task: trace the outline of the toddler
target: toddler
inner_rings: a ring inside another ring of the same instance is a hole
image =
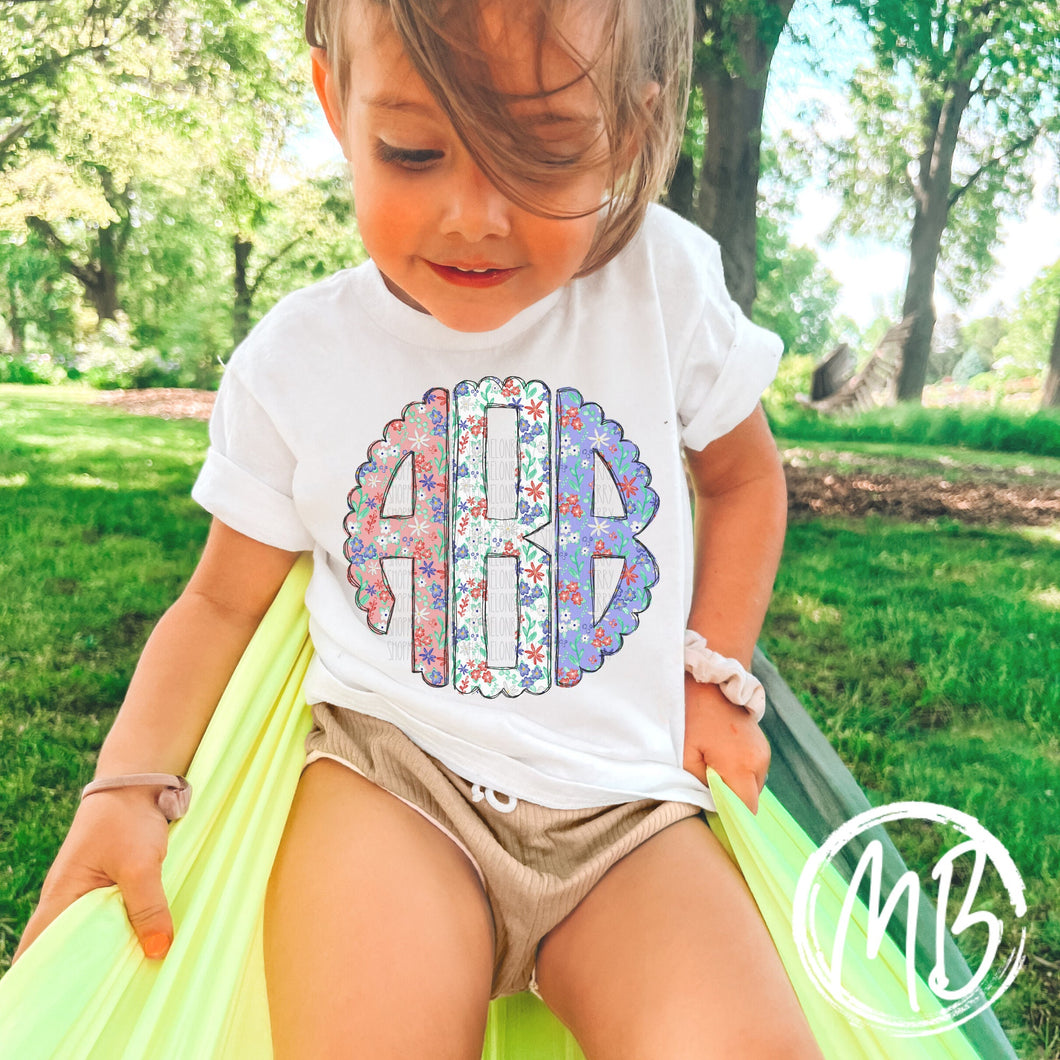
[[[215,517],[203,556],[186,589],[153,632],[21,946],[81,893],[116,881],[146,955],[163,959],[174,932],[160,878],[168,821],[184,810],[183,774],[238,658],[299,553],[314,553],[307,599],[315,654],[305,686],[314,712],[306,763],[270,881],[263,938],[276,1057],[478,1057],[489,998],[533,988],[572,1030],[588,1058],[816,1057],[820,1055],[747,887],[703,821],[708,765],[754,810],[770,756],[759,726],[762,689],[746,674],[781,550],[785,508],[783,475],[758,399],[778,365],[779,340],[746,321],[726,294],[716,244],[656,203],[681,141],[691,52],[689,0],[308,0],[313,82],[348,164],[366,263],[280,301],[234,355],[223,378],[195,497]],[[683,456],[697,497],[692,525]]]

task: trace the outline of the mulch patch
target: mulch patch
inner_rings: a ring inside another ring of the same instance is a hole
[[[140,390],[119,390],[103,391],[91,403],[117,407],[128,413],[171,419],[191,418],[208,421],[215,399],[215,392],[211,391],[177,388],[155,388]]]
[[[944,516],[967,523],[1044,526],[1060,520],[1060,486],[1012,482],[997,478],[955,482],[940,477],[888,474],[838,473],[821,469],[788,467],[786,471],[789,495],[789,511],[792,516],[860,516],[875,513],[915,522]]]
[[[854,517],[876,513],[915,522],[943,516],[975,524],[1046,525],[1060,520],[1060,483],[1013,482],[995,473],[953,483],[944,477],[855,472],[842,473],[819,468],[791,466],[786,466],[790,512],[793,517],[847,516]],[[130,413],[173,419],[182,418],[208,419],[214,402],[215,392],[186,389],[155,389],[135,391],[102,392],[95,403],[119,407]]]

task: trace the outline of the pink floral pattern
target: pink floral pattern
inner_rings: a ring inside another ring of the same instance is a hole
[[[381,634],[388,632],[395,599],[380,561],[385,558],[412,558],[412,667],[431,686],[444,686],[449,678],[448,568],[449,544],[448,526],[449,466],[448,425],[449,398],[445,389],[431,389],[421,401],[406,405],[401,418],[388,424],[382,438],[373,443],[357,474],[358,486],[350,491],[344,527],[348,536],[344,551],[349,564],[348,579],[356,589],[356,604],[367,613],[369,627]],[[382,517],[385,500],[398,469],[407,459],[412,461],[412,515],[405,517]]]

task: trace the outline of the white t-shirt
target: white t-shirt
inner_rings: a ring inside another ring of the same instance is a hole
[[[315,655],[305,687],[311,702],[326,701],[390,721],[455,772],[498,792],[557,808],[590,807],[649,797],[713,806],[707,788],[681,767],[684,723],[682,640],[691,598],[691,518],[681,446],[699,450],[749,416],[776,371],[781,341],[746,320],[726,294],[717,246],[702,230],[655,206],[634,240],[607,266],[558,290],[490,333],[457,333],[392,296],[371,261],[283,299],[257,326],[227,365],[210,428],[210,449],[192,495],[212,514],[245,535],[286,550],[313,550],[314,572],[306,596]]]

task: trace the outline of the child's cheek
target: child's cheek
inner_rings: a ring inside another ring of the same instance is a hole
[[[534,217],[528,224],[527,241],[533,248],[534,256],[538,262],[547,262],[554,273],[557,287],[565,282],[579,270],[589,251],[596,228],[596,220],[590,217],[561,220]]]
[[[388,181],[373,174],[354,183],[354,200],[359,230],[366,249],[380,266],[385,260],[405,259],[418,253],[417,238],[418,219],[414,201],[398,186],[400,182]]]

